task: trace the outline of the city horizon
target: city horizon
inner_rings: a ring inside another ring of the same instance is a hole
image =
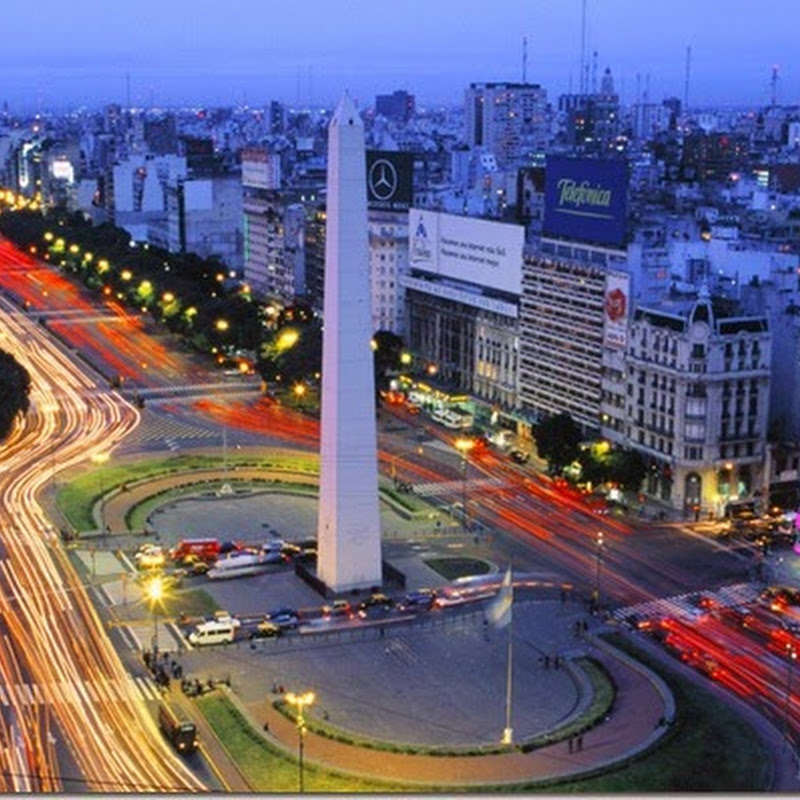
[[[118,8],[110,21],[97,0],[79,0],[70,15],[50,25],[38,22],[34,47],[23,37],[9,42],[0,57],[5,80],[0,99],[13,115],[115,104],[131,107],[261,106],[273,100],[296,107],[328,107],[347,89],[361,108],[371,105],[376,95],[403,89],[416,96],[420,107],[456,105],[471,82],[524,82],[542,85],[552,104],[563,94],[595,89],[607,67],[623,106],[678,97],[690,108],[789,105],[800,102],[800,84],[792,71],[793,49],[789,32],[798,10],[786,0],[769,0],[759,16],[769,24],[754,25],[752,9],[739,0],[727,6],[724,21],[714,10],[680,1],[666,9],[648,9],[647,25],[639,25],[636,6],[629,0],[613,0],[602,7],[593,2],[547,3],[535,14],[522,2],[513,1],[500,20],[487,17],[475,1],[460,5],[457,18],[449,4],[429,8],[414,0],[399,13],[376,9],[358,1],[343,15],[339,9],[312,2],[314,27],[299,24],[291,8],[253,8],[233,0],[223,17],[204,2],[193,6],[190,18],[183,3],[164,8],[146,0],[134,12]],[[13,8],[5,19],[7,30],[25,30],[31,15]],[[41,10],[58,10],[52,0],[45,0]]]

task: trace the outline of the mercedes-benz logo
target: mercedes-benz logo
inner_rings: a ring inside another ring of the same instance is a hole
[[[374,197],[379,200],[387,200],[391,198],[397,189],[398,183],[398,177],[397,172],[393,164],[389,161],[385,159],[378,159],[372,165],[369,172],[369,188]]]

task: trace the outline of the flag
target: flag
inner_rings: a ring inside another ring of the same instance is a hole
[[[505,576],[502,582],[498,593],[496,597],[492,602],[487,610],[487,618],[495,627],[502,628],[506,627],[510,624],[513,600],[513,590],[511,566],[509,565]]]

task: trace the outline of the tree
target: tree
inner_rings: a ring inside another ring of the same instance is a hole
[[[609,479],[619,483],[624,491],[636,492],[640,490],[646,474],[646,467],[644,459],[638,451],[632,450],[621,450],[615,452],[612,459]]]
[[[379,330],[373,335],[374,346],[374,361],[376,390],[387,388],[390,374],[398,371],[401,367],[401,358],[403,347],[403,339],[391,331]]]
[[[295,317],[296,321],[279,326],[262,346],[257,368],[266,382],[279,381],[285,385],[290,385],[296,382],[313,380],[321,371],[322,363],[322,327],[318,319],[305,320]]]
[[[533,431],[539,455],[548,462],[548,468],[551,473],[560,474],[570,464],[578,458],[580,452],[579,447],[582,438],[580,429],[568,413],[564,412],[558,415],[545,418]]]
[[[0,439],[5,439],[11,431],[18,415],[24,415],[29,407],[30,377],[26,369],[16,361],[12,355],[0,349]]]

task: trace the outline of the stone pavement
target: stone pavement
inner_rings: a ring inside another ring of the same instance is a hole
[[[526,753],[517,751],[479,756],[448,756],[393,753],[341,743],[308,731],[305,738],[305,754],[308,759],[334,769],[370,778],[441,786],[468,787],[532,783],[590,772],[624,760],[645,749],[666,731],[660,720],[673,714],[672,697],[658,678],[625,657],[592,638],[591,654],[606,667],[617,685],[618,693],[613,714],[609,720],[583,734],[583,748],[571,752],[567,740]],[[242,706],[247,716],[256,723],[268,722],[269,731],[261,735],[293,754],[298,746],[296,725],[263,700]]]

